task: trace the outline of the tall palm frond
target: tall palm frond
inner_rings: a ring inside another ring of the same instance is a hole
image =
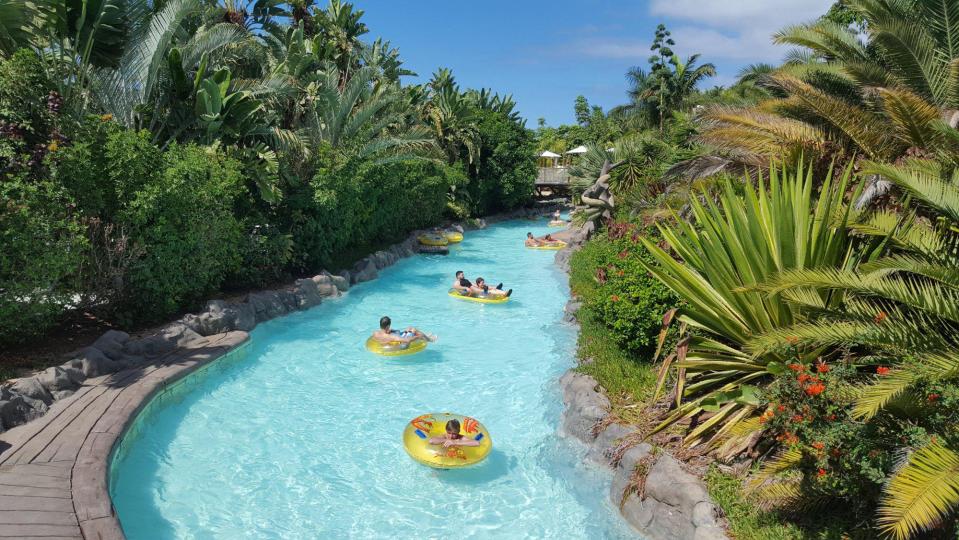
[[[913,453],[903,467],[893,475],[886,487],[879,511],[879,522],[881,530],[896,540],[905,540],[933,527],[946,518],[959,501],[959,453],[952,449],[937,442],[933,442]]]

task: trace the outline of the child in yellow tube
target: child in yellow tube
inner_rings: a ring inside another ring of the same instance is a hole
[[[446,423],[444,436],[430,438],[428,442],[432,445],[441,445],[447,448],[455,446],[479,446],[481,442],[474,439],[464,437],[460,433],[461,426],[459,420],[453,419]]]

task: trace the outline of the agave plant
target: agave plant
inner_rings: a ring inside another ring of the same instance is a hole
[[[858,390],[852,413],[865,421],[879,414],[891,414],[919,422],[923,413],[910,404],[921,402],[927,396],[915,396],[919,383],[959,379],[959,171],[945,177],[936,163],[914,161],[902,166],[871,164],[867,170],[890,180],[916,203],[912,211],[897,214],[890,211],[879,212],[860,223],[850,224],[857,232],[882,238],[890,243],[890,254],[857,267],[799,270],[784,273],[774,278],[766,288],[780,295],[812,289],[834,291],[845,299],[842,310],[832,310],[810,304],[817,316],[786,328],[776,329],[749,341],[746,347],[761,356],[794,338],[816,347],[842,347],[857,351],[863,362],[885,364],[881,375],[876,375]],[[917,448],[887,482],[879,511],[879,527],[890,537],[904,540],[932,527],[959,508],[959,440],[954,433],[940,433],[925,447]]]
[[[852,176],[849,168],[836,180],[831,170],[824,178],[815,178],[811,169],[799,164],[793,172],[772,167],[767,180],[760,173],[754,187],[750,178],[740,187],[727,180],[715,203],[707,196],[690,199],[692,224],[678,218],[673,225],[658,225],[669,252],[646,238],[642,241],[656,262],[644,266],[682,299],[685,306],[676,313],[676,319],[697,330],[694,334],[681,340],[677,350],[662,363],[657,394],[661,391],[669,371],[674,371],[676,406],[655,431],[707,414],[684,438],[685,445],[713,447],[732,433],[736,425],[754,416],[759,402],[756,390],[782,370],[786,359],[781,352],[772,350],[756,355],[747,347],[756,336],[795,324],[804,309],[780,294],[767,294],[755,288],[783,272],[795,269],[852,268],[871,251],[854,251],[847,227],[855,214],[843,200]],[[824,307],[839,305],[842,296],[825,288],[810,291]],[[812,359],[819,351],[811,347],[801,352]],[[813,187],[821,182],[818,199]]]

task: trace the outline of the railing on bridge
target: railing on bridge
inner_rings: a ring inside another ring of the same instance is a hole
[[[569,190],[570,176],[567,167],[539,167],[537,179],[535,185],[536,196],[545,196],[566,195]]]

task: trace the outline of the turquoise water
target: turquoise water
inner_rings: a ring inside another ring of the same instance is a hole
[[[614,538],[632,536],[608,502],[609,473],[582,464],[583,446],[555,436],[562,407],[557,380],[573,363],[575,331],[561,320],[568,293],[565,277],[552,265],[555,252],[524,249],[522,240],[527,229],[538,235],[549,231],[542,222],[509,222],[471,233],[446,256],[414,256],[383,271],[377,280],[354,287],[345,297],[327,302],[311,310],[261,324],[255,329],[249,355],[223,371],[212,373],[178,400],[143,419],[147,424],[115,464],[111,492],[123,529],[131,540],[162,538],[516,538]],[[405,423],[422,413],[449,411],[476,417],[490,429],[495,447],[487,461],[471,469],[439,471],[414,463],[400,446]],[[392,316],[396,327],[415,325],[440,337],[424,353],[388,359],[368,353],[362,344],[384,314]],[[503,305],[485,305],[451,298],[445,292],[458,269],[515,288],[513,300]]]

